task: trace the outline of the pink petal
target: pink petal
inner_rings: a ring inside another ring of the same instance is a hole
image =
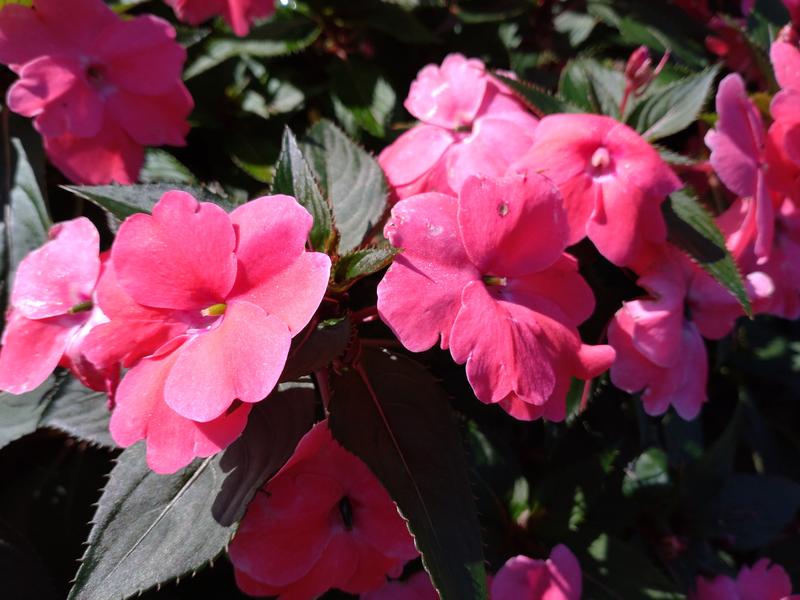
[[[97,56],[101,57],[108,72],[110,81],[116,86],[133,93],[148,96],[160,95],[169,92],[181,79],[183,64],[186,58],[186,50],[175,41],[175,30],[168,22],[151,15],[142,15],[129,20],[122,21],[115,27],[107,29],[101,39],[97,40]]]
[[[116,407],[111,416],[110,431],[115,441],[125,448],[146,437],[148,466],[157,473],[172,473],[187,465],[195,458],[213,455],[226,447],[241,434],[245,426],[250,409],[249,405],[243,405],[216,420],[206,423],[196,423],[177,414],[164,403],[163,396],[165,381],[179,354],[174,352],[157,358],[144,359],[126,374],[118,389],[116,397]]]
[[[9,108],[13,111],[28,117],[36,117],[37,127],[42,134],[48,136],[56,136],[67,132],[84,137],[97,135],[102,122],[103,106],[95,91],[88,86],[84,80],[81,66],[77,59],[43,56],[25,64],[19,72],[21,78],[9,89],[8,100]]]
[[[497,403],[513,392],[536,404],[544,404],[555,389],[557,375],[550,360],[550,354],[545,346],[548,340],[541,323],[549,323],[550,319],[524,306],[499,300],[491,296],[483,282],[474,281],[467,284],[462,295],[462,306],[453,325],[450,342],[450,347],[453,358],[457,363],[466,363],[467,377],[478,399],[487,403]]]
[[[404,200],[395,205],[384,233],[391,243],[402,250],[378,286],[378,310],[383,320],[393,330],[405,347],[412,351],[421,351],[432,347],[441,336],[441,348],[448,348],[451,328],[461,305],[461,292],[467,283],[478,278],[480,274],[470,262],[465,252],[458,233],[456,198],[430,192]]]
[[[59,40],[52,35],[51,31],[31,8],[12,3],[4,6],[0,12],[0,63],[12,66],[21,65],[44,55],[53,55],[61,50]]]
[[[410,113],[425,123],[451,129],[471,124],[482,102],[486,89],[488,78],[485,73],[483,63],[476,59],[467,59],[461,54],[450,54],[444,60],[441,66],[429,65],[421,70],[412,84],[404,105]]]
[[[609,326],[608,333],[608,341],[616,352],[616,360],[611,367],[610,376],[612,383],[618,388],[630,393],[635,393],[644,389],[653,381],[661,376],[661,368],[650,361],[634,346],[632,335],[635,322],[623,306],[615,315]]]
[[[528,150],[533,142],[534,127],[523,128],[517,123],[499,116],[488,115],[477,119],[471,135],[453,145],[447,155],[447,172],[449,187],[456,191],[461,190],[465,180],[472,175],[499,177],[505,174],[509,166]]]
[[[106,366],[119,363],[126,367],[130,367],[147,355],[151,354],[172,339],[184,334],[191,325],[182,313],[168,309],[150,308],[137,303],[119,286],[111,261],[108,261],[99,280],[96,292],[97,303],[110,320],[93,328],[88,335],[84,345],[84,351],[89,359],[98,366]]]
[[[549,558],[546,562],[550,575],[551,581],[550,586],[541,600],[580,600],[582,592],[582,575],[579,562],[572,552],[564,544],[558,544],[552,551]]]
[[[743,79],[736,73],[727,76],[720,82],[716,99],[716,106],[719,117],[715,130],[706,134],[706,143],[712,151],[710,161],[715,171],[729,189],[741,196],[751,196],[755,194],[756,175],[763,150],[765,138],[764,127],[758,110],[748,97]]]
[[[266,397],[276,384],[285,364],[290,344],[288,327],[279,319],[266,313],[260,308],[248,302],[238,300],[229,304],[219,324],[208,331],[194,336],[176,352],[179,356],[166,381],[164,395],[166,403],[179,414],[195,421],[206,422],[221,416],[236,399],[249,403],[257,402]]]
[[[85,52],[92,49],[99,32],[108,27],[114,26],[121,19],[104,2],[93,0],[71,0],[67,2],[60,0],[35,0],[35,8],[41,20],[46,23],[53,34],[60,38],[61,51],[68,49],[74,52]],[[64,27],[63,23],[70,23],[70,27]]]
[[[557,260],[566,246],[567,224],[560,194],[550,181],[542,176],[531,173],[499,179],[472,177],[465,182],[459,198],[458,221],[464,246],[471,261],[482,274],[514,277],[542,270]]]
[[[235,236],[229,216],[218,206],[205,202],[201,203],[185,192],[172,191],[164,194],[154,207],[152,215],[138,214],[131,216],[121,225],[112,249],[112,259],[120,286],[136,301],[147,306],[191,310],[200,310],[224,301],[233,284],[236,275]]]
[[[787,42],[775,41],[770,48],[770,57],[775,71],[775,75],[781,88],[788,89],[800,90],[800,53],[797,48]]]
[[[237,237],[236,253],[238,264],[236,288],[241,289],[247,286],[253,287],[276,275],[294,263],[304,252],[308,234],[313,224],[313,217],[294,198],[284,195],[273,195],[255,199],[235,209],[230,215]]]
[[[34,389],[44,382],[57,366],[66,348],[69,337],[75,328],[80,325],[80,317],[71,316],[37,320],[29,319],[13,310],[8,317],[3,334],[3,345],[0,351],[0,389],[15,394],[25,393]]]
[[[697,577],[696,582],[695,591],[690,596],[690,600],[738,600],[738,593],[734,581],[729,577],[719,575],[711,581],[702,577]]]
[[[231,299],[245,300],[259,307],[265,312],[280,319],[288,328],[292,337],[307,325],[319,307],[328,285],[331,266],[330,258],[326,254],[315,252],[303,252],[293,263],[278,273],[260,282],[254,287],[249,287],[249,283],[237,284],[230,295]]]
[[[184,86],[180,84],[172,87],[169,91],[157,96],[147,96],[121,90],[109,96],[106,102],[109,115],[137,142],[144,145],[164,145],[183,146],[190,127],[186,119],[193,106],[192,98]]]
[[[770,565],[769,559],[762,558],[751,567],[742,568],[737,578],[737,585],[739,592],[740,600],[782,600],[792,593],[792,582],[785,570],[780,565]]]
[[[65,314],[74,306],[91,299],[100,271],[99,246],[99,235],[93,224],[85,216],[53,225],[50,231],[50,240],[41,247],[33,251],[22,260],[17,270],[11,296],[11,303],[20,314],[28,318],[37,319]]]
[[[519,555],[509,559],[500,569],[495,576],[491,588],[491,597],[499,600],[517,598],[543,598],[549,586],[549,574],[545,562],[541,560],[535,560],[523,555]]]
[[[265,17],[273,13],[275,9],[274,0],[227,0],[223,14],[225,20],[237,36],[246,36],[249,31],[251,22],[258,19]]]
[[[130,184],[135,182],[143,162],[144,154],[142,146],[137,144],[113,121],[106,117],[98,135],[91,137],[78,137],[69,133],[55,138],[46,137],[44,143],[48,156],[58,169],[75,183],[98,185],[113,183]]]
[[[379,156],[378,160],[389,182],[393,187],[406,185],[415,181],[431,170],[442,157],[447,148],[454,142],[453,135],[447,130],[436,126],[421,124],[411,129],[400,136],[389,146],[384,149]]]

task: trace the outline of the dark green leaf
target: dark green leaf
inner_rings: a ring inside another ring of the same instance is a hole
[[[8,281],[12,281],[18,265],[29,252],[39,247],[47,241],[49,229],[52,225],[43,196],[32,167],[20,140],[15,138],[11,140],[14,155],[12,159],[13,169],[9,176],[11,187],[9,191],[9,202],[6,208],[5,221],[8,246]],[[12,286],[8,286],[9,293]]]
[[[175,190],[188,192],[198,200],[212,202],[227,210],[231,210],[236,207],[236,203],[227,199],[222,198],[202,188],[189,186],[182,184],[157,183],[153,184],[130,185],[80,186],[71,185],[62,187],[78,196],[90,201],[111,213],[116,219],[123,220],[133,214],[143,212],[148,214],[164,193]]]
[[[346,448],[364,460],[387,489],[408,521],[423,558],[423,562],[443,600],[470,600],[487,598],[480,531],[466,468],[463,445],[452,417],[447,399],[431,375],[415,362],[405,357],[376,350],[365,349],[358,366],[332,378],[332,397],[330,405],[330,426],[334,436]]]
[[[336,233],[333,229],[331,209],[320,191],[316,180],[297,144],[295,137],[287,127],[283,135],[281,152],[276,166],[273,180],[272,193],[289,195],[295,197],[301,205],[305,207],[313,217],[313,225],[309,235],[312,248],[322,252],[328,252],[335,240]]]
[[[567,101],[588,112],[600,113],[600,109],[592,89],[590,74],[590,66],[596,62],[585,59],[576,59],[568,62],[562,70],[559,82],[559,95]]]
[[[117,447],[110,435],[109,428],[110,411],[108,405],[108,396],[104,393],[88,389],[78,380],[69,375],[49,397],[49,401],[39,421],[39,427],[48,427],[60,430],[76,438],[109,448]]]
[[[233,528],[222,526],[214,520],[211,508],[225,477],[215,458],[199,459],[173,475],[159,475],[151,471],[145,463],[145,444],[139,443],[121,453],[100,499],[86,550],[69,596],[72,600],[117,600],[131,597],[157,585],[196,571],[222,552],[233,533]]]
[[[360,279],[377,272],[388,266],[398,251],[390,246],[382,246],[357,250],[341,257],[334,267],[333,276],[334,286],[340,289],[346,289]]]
[[[48,397],[55,384],[55,378],[52,376],[33,391],[18,395],[11,394],[7,392],[0,392],[0,448],[19,438],[36,430],[42,415],[47,407]]]
[[[535,113],[540,117],[550,114],[558,113],[581,112],[580,108],[561,98],[553,95],[534,85],[520,80],[511,78],[495,72],[494,76],[511,89],[520,100],[524,103]]]
[[[651,141],[657,140],[679,132],[693,123],[703,109],[711,93],[719,67],[715,66],[699,73],[674,82],[653,92],[653,94],[641,100],[628,119],[628,123],[641,133],[643,137]]]
[[[686,252],[695,262],[713,277],[739,301],[747,315],[752,315],[752,310],[741,275],[725,244],[724,237],[711,216],[694,197],[682,189],[672,195],[661,207],[667,224],[669,241]]]
[[[144,183],[156,183],[160,182],[177,183],[189,185],[197,185],[197,180],[187,167],[180,162],[171,154],[163,150],[150,148],[146,151],[144,164],[140,172],[139,179]]]
[[[211,509],[215,520],[225,526],[232,526],[242,518],[250,501],[260,487],[283,466],[292,454],[300,439],[313,425],[316,403],[316,395],[313,384],[309,383],[284,384],[263,401],[255,405],[248,418],[247,426],[241,437],[225,450],[219,461],[219,467],[227,475]]]
[[[327,367],[335,359],[345,352],[354,334],[351,321],[349,317],[340,318],[311,324],[293,339],[289,356],[280,381],[290,381]]]
[[[385,3],[374,5],[363,20],[365,25],[388,35],[402,42],[409,44],[433,44],[439,41],[438,37],[428,29],[416,18],[401,7]]]
[[[315,23],[304,17],[296,15],[291,18],[270,21],[251,30],[247,37],[214,38],[206,45],[204,53],[195,60],[185,71],[184,79],[189,79],[203,73],[227,60],[238,56],[265,57],[274,57],[298,52],[309,46],[319,37],[321,30]]]
[[[396,97],[395,92],[374,65],[353,60],[337,62],[331,70],[331,92],[335,107],[350,114],[355,123],[373,136],[384,137],[388,118],[394,108]]]
[[[641,488],[656,485],[664,485],[669,483],[668,463],[667,454],[659,448],[649,448],[638,457],[628,466],[622,486],[623,495],[629,496]]]
[[[356,144],[334,125],[323,119],[309,130],[302,146],[303,154],[308,160],[333,208],[335,223],[340,235],[338,253],[347,253],[361,245],[366,237],[379,223],[387,207],[387,187],[382,170],[375,159]]]
[[[559,32],[567,35],[571,46],[576,47],[583,43],[591,34],[598,22],[596,18],[590,15],[573,11],[565,10],[553,19],[554,28]]]
[[[795,516],[800,508],[800,484],[791,480],[780,477],[743,474],[737,474],[730,478],[721,492],[714,513],[717,518],[718,534],[731,541],[736,549],[743,551],[751,551],[770,543]]]

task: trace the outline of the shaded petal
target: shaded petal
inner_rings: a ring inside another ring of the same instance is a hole
[[[135,183],[145,155],[142,146],[136,143],[112,120],[106,117],[98,134],[92,137],[80,137],[70,134],[65,134],[55,138],[45,137],[44,144],[49,158],[62,173],[75,183],[99,185],[115,182],[121,184],[130,184]]]
[[[74,306],[90,299],[100,273],[99,234],[91,221],[83,217],[53,225],[50,231],[50,240],[41,247],[28,254],[21,262],[17,270],[11,296],[11,303],[20,314],[28,318],[37,319],[65,314]]]
[[[517,598],[543,598],[549,583],[549,575],[546,563],[541,560],[536,560],[522,555],[518,555],[507,560],[494,577],[491,587],[491,596],[499,600]]]
[[[541,600],[580,600],[582,593],[582,575],[579,562],[572,552],[564,544],[559,544],[552,550],[549,558],[546,562],[550,575],[550,586]]]
[[[176,352],[179,356],[166,382],[164,394],[166,404],[181,415],[195,421],[206,422],[221,416],[236,399],[249,403],[257,402],[265,398],[276,384],[285,364],[290,344],[288,327],[279,318],[266,314],[260,307],[238,300],[229,304],[219,324],[208,331],[194,336]]]
[[[456,213],[457,209],[456,198],[429,192],[401,201],[393,208],[391,217],[383,232],[391,243],[402,250],[378,286],[378,312],[408,350],[421,351],[432,347],[441,336],[441,348],[448,348],[451,328],[461,305],[461,293],[467,283],[481,276],[468,259],[459,236]]]
[[[785,570],[780,565],[770,565],[769,559],[762,558],[751,567],[743,567],[736,580],[740,600],[782,600],[792,593],[792,582]]]
[[[102,122],[103,106],[96,92],[85,82],[79,60],[71,58],[43,56],[25,64],[19,71],[20,78],[8,91],[8,105],[11,110],[27,117],[36,117],[37,128],[44,136],[56,136],[68,133],[84,137],[97,135]]]
[[[499,177],[505,174],[511,164],[526,152],[532,146],[536,120],[526,128],[513,121],[489,115],[477,119],[473,128],[472,134],[463,140],[454,144],[447,156],[447,174],[449,187],[457,192],[461,190],[465,180],[472,175]]]
[[[106,101],[108,111],[112,118],[137,142],[144,145],[163,145],[184,146],[185,137],[189,130],[189,125],[186,119],[193,106],[193,101],[187,90],[182,84],[174,85],[170,90],[157,96],[147,96],[121,90],[109,96]]]
[[[466,253],[481,273],[514,277],[539,271],[557,261],[566,246],[567,236],[567,225],[561,197],[551,181],[540,175],[530,173],[497,179],[471,176],[465,183],[459,198],[458,223]]]
[[[695,589],[694,593],[689,596],[693,600],[738,600],[738,593],[734,581],[729,577],[720,575],[712,580],[706,579],[702,577],[697,577]]]
[[[58,38],[52,35],[51,28],[47,26],[34,10],[14,3],[4,5],[0,13],[0,62],[14,67],[28,62],[44,55],[53,55],[58,53],[61,49]]]
[[[453,135],[447,130],[436,126],[421,124],[404,133],[380,153],[378,160],[391,186],[397,186],[406,185],[415,181],[431,170],[442,157],[445,151],[454,141]]]
[[[131,216],[121,225],[112,249],[112,258],[119,283],[135,301],[153,307],[200,310],[223,301],[232,287],[236,273],[235,234],[228,215],[218,206],[207,202],[200,203],[186,192],[172,191],[164,194],[154,207],[151,215],[141,213]]]
[[[80,318],[75,316],[36,320],[29,319],[13,310],[8,318],[3,334],[3,345],[0,351],[0,389],[15,394],[19,394],[33,390],[46,380],[49,375],[55,370],[66,348],[70,336],[76,327],[80,327]]]
[[[151,15],[142,15],[129,20],[121,20],[116,26],[106,29],[102,38],[96,41],[96,53],[103,61],[107,69],[109,79],[116,86],[133,93],[149,96],[164,94],[180,82],[183,64],[186,58],[186,51],[175,39],[175,30],[167,21]]]

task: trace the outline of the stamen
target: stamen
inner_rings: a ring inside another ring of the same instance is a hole
[[[89,311],[93,309],[93,305],[92,301],[85,301],[77,304],[70,308],[68,311],[69,314],[73,314],[81,312]]]
[[[219,316],[224,314],[226,309],[226,303],[217,303],[206,308],[200,311],[202,316]]]
[[[507,277],[502,277],[486,275],[482,277],[483,282],[488,286],[507,286]]]

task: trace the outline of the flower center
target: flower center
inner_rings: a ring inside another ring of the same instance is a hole
[[[99,87],[104,84],[106,77],[106,69],[102,64],[96,63],[90,63],[86,68],[86,75],[92,85]]]
[[[210,306],[202,310],[201,311],[201,315],[205,317],[212,316],[219,316],[224,314],[226,309],[226,303],[218,303]]]
[[[486,275],[482,277],[483,282],[488,286],[497,286],[502,287],[506,286],[508,282],[506,277],[493,276],[489,275]]]
[[[596,174],[600,175],[608,172],[611,166],[611,156],[607,148],[601,146],[595,150],[591,158],[591,164]]]
[[[72,314],[89,311],[93,309],[93,305],[92,301],[88,300],[76,304],[69,309],[67,313]]]
[[[352,530],[353,526],[353,510],[352,505],[348,497],[344,495],[339,503],[339,511],[346,530],[348,531]]]

